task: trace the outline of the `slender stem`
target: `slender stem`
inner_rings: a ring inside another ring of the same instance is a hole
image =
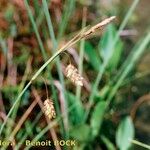
[[[76,89],[76,102],[75,102],[77,106],[76,105],[76,110],[78,114],[78,119],[80,122],[83,118],[83,109],[84,111],[83,105],[81,101],[81,86],[77,86]],[[79,72],[79,73],[82,77],[83,70],[83,66],[84,52],[85,39],[82,39],[80,43],[80,47],[79,62],[78,66]],[[87,9],[85,8],[84,7],[83,12],[82,25],[82,29],[85,29],[86,23],[86,17]],[[82,114],[81,112],[82,110]]]
[[[65,6],[63,11],[63,15],[61,19],[61,21],[59,25],[58,37],[57,38],[59,42],[60,39],[63,35],[65,31],[68,24],[69,20],[70,17],[73,12],[75,4],[75,0],[66,0]]]
[[[38,27],[35,21],[32,13],[27,0],[24,0],[25,5],[29,16],[29,18],[33,27],[33,29],[37,38],[38,43],[41,51],[42,52],[42,56],[43,56],[45,63],[47,59],[48,58],[47,55],[46,50],[44,48],[44,44],[43,46],[42,40],[39,33],[38,28]],[[51,83],[52,96],[53,96],[55,103],[57,100],[56,91],[53,83],[53,79],[51,73],[50,71],[49,73],[50,68],[49,65],[47,69],[48,75],[48,77],[52,84]],[[59,108],[57,104],[56,109],[58,114],[59,112]],[[43,12],[43,9],[40,11]]]
[[[46,0],[42,0],[43,8],[45,15],[48,26],[49,35],[51,39],[53,44],[53,48],[52,51],[54,55],[55,51],[56,50],[58,46],[55,36],[52,23],[50,15],[47,4],[47,1]],[[60,60],[59,55],[58,58],[56,60],[56,64],[59,77],[60,81],[61,81],[63,93],[62,91],[63,100],[64,99],[65,99],[64,103],[63,101],[64,105],[63,107],[65,107],[64,110],[67,110],[67,104],[68,106],[67,102],[66,91],[64,81],[64,77],[62,71]],[[63,126],[62,128],[61,130],[62,130],[63,135],[65,135],[64,129],[63,128],[65,127],[66,127],[65,129],[69,128],[68,127],[68,114],[66,112],[62,112],[66,114],[64,115],[67,117],[63,118],[66,120],[63,120],[64,126],[63,125],[62,123],[62,127]],[[55,102],[58,106],[58,101],[57,103]],[[56,107],[58,107],[57,105]]]
[[[150,150],[150,145],[145,144],[136,140],[131,140],[131,144],[132,143],[136,145],[138,145],[142,147]]]
[[[30,81],[25,87],[19,95],[15,102],[14,103],[6,117],[0,129],[0,136],[6,123],[14,108],[19,101],[22,96],[24,93],[28,88],[31,84],[33,82]]]
[[[43,46],[42,41],[39,34],[37,27],[35,22],[30,8],[28,4],[27,0],[24,0],[25,5],[28,13],[29,19],[30,19],[34,30],[39,44],[42,54],[44,58],[45,61],[47,57],[46,54],[45,50]]]
[[[79,66],[78,67],[80,75],[82,75],[83,70],[83,66],[84,52],[85,39],[82,39],[80,43],[80,52],[79,59],[80,57],[79,62]],[[83,12],[82,27],[84,29],[86,25],[86,17],[87,9],[85,8],[84,7]],[[76,96],[77,100],[80,100],[81,91],[81,87],[79,86],[77,86],[76,92]]]

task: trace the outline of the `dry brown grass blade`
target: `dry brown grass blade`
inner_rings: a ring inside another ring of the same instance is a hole
[[[34,100],[30,106],[28,108],[21,118],[17,124],[15,128],[12,132],[10,136],[10,140],[14,139],[14,137],[17,133],[27,118],[32,111],[35,106],[36,106],[37,102],[37,101]]]
[[[113,16],[111,17],[106,19],[92,27],[82,35],[82,38],[84,38],[92,34],[97,30],[100,29],[101,30],[108,24],[113,21],[116,17],[117,16]]]
[[[135,119],[135,116],[138,109],[142,104],[143,103],[149,101],[150,101],[150,94],[147,94],[143,96],[138,99],[132,107],[131,110],[130,114],[133,120]]]

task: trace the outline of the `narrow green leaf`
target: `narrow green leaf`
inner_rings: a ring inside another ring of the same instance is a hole
[[[99,71],[100,66],[101,64],[100,59],[97,54],[95,50],[92,45],[88,42],[85,42],[85,52],[89,60],[89,61],[94,69],[98,71]]]
[[[131,142],[130,139],[131,141],[134,137],[134,127],[132,121],[130,117],[127,117],[123,119],[119,125],[116,133],[116,140],[117,146],[118,146],[120,150],[126,150],[131,146]]]
[[[119,39],[115,46],[115,48],[114,53],[113,53],[111,58],[107,67],[110,71],[112,71],[117,68],[117,67],[119,63],[122,58],[121,55],[122,57],[123,48],[123,44],[120,39]]]
[[[102,101],[98,102],[98,103],[95,107],[91,117],[91,121],[92,135],[93,137],[97,136],[101,126],[103,119],[103,118],[105,111],[106,106],[106,102]]]
[[[101,138],[101,139],[104,143],[108,150],[116,150],[115,146],[114,145],[106,136],[102,135]]]
[[[60,39],[63,35],[66,29],[69,22],[69,20],[74,10],[76,1],[74,0],[66,0],[65,7],[64,8],[63,15],[60,22],[59,27],[58,38],[57,38],[59,42]]]
[[[98,46],[100,54],[103,60],[108,59],[110,54],[110,51],[112,51],[112,47],[114,42],[115,33],[115,29],[114,26],[110,25],[108,25],[107,28],[106,32],[104,33],[99,43],[99,48]]]
[[[70,112],[70,117],[68,118],[70,118],[72,123],[76,125],[80,123],[81,123],[81,122],[83,119],[84,111],[82,103],[80,99],[76,100],[76,96],[74,94],[67,92],[68,96],[68,101],[69,105],[73,105],[74,104],[75,105],[74,109]]]
[[[72,138],[77,140],[81,142],[88,141],[90,141],[90,136],[91,138],[90,134],[90,130],[91,132],[90,126],[89,126],[86,124],[81,124],[76,126],[70,130],[70,135]]]
[[[110,54],[111,54],[111,51],[115,51],[114,52],[111,57],[107,66],[108,69],[112,71],[112,70],[116,68],[121,57],[123,45],[123,43],[122,43],[120,38],[118,38],[114,46],[114,37],[116,37],[117,33],[117,32],[114,25],[110,24],[107,28],[107,30],[104,35],[103,35],[101,40],[100,40],[98,48],[101,56],[103,60],[104,60],[108,59]],[[115,49],[115,50],[112,49],[116,48]]]

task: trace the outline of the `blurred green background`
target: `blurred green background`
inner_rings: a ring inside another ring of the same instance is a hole
[[[150,114],[150,53],[150,23],[149,16],[150,12],[149,5],[149,0],[49,0],[0,0],[0,127],[0,141],[12,141],[15,145],[4,146],[0,145],[1,149],[46,149],[103,150],[114,150],[118,149],[123,150],[134,150],[150,149]],[[33,82],[29,88],[25,89],[23,94],[18,100],[17,98],[32,77],[45,62],[78,33],[82,29],[87,26],[88,28],[111,16],[116,16],[116,19],[111,23],[102,31],[97,30],[93,35],[81,40],[73,46],[68,48],[65,53],[61,53],[53,62],[49,64]],[[80,87],[71,83],[69,79],[65,77],[64,69],[69,63],[73,64],[84,78],[84,86]],[[24,144],[27,139],[33,141],[42,141],[49,140],[53,141],[60,140],[76,140],[76,146],[59,145],[31,147]],[[44,101],[47,97],[45,83],[48,89],[48,96],[53,100],[56,113],[56,119],[51,120],[47,119],[42,111]]]

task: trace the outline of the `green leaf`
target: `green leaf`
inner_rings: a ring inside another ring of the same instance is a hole
[[[106,32],[104,33],[99,43],[99,46],[98,46],[100,54],[103,60],[107,59],[108,57],[109,59],[109,54],[112,49],[112,46],[114,42],[115,31],[116,33],[114,26],[113,25],[109,25],[107,28]]]
[[[106,136],[102,135],[101,138],[101,139],[107,148],[109,150],[116,150],[115,146],[114,145]]]
[[[118,41],[115,46],[115,50],[110,60],[107,68],[112,71],[117,68],[118,65],[121,58],[121,56],[123,49],[123,44],[120,39],[119,41],[118,39]]]
[[[92,135],[93,137],[97,136],[101,126],[103,119],[103,118],[105,111],[106,106],[106,102],[102,101],[98,102],[98,103],[95,107],[91,117],[91,123],[90,121],[92,130]]]
[[[134,137],[134,127],[132,121],[130,117],[125,117],[127,118],[123,119],[119,125],[119,126],[116,133],[116,140],[117,146],[118,146],[120,150],[127,150],[131,145],[130,139],[131,141]]]
[[[91,130],[89,125],[85,124],[81,124],[76,126],[70,130],[70,135],[72,138],[77,140],[81,142],[88,141],[90,141],[91,138],[90,133]]]
[[[100,57],[99,59],[98,55],[93,47],[89,42],[85,42],[85,52],[89,60],[89,61],[93,67],[96,71],[100,71],[99,70],[101,64]]]
[[[72,123],[76,125],[81,123],[80,122],[83,120],[84,113],[84,109],[82,104],[80,100],[76,100],[76,96],[73,94],[69,92],[67,92],[68,99],[68,103],[70,106],[73,105],[75,106],[69,114],[70,114],[70,117],[69,118]]]
[[[102,37],[99,43],[99,44],[98,48],[101,56],[103,60],[105,60],[109,59],[109,55],[110,55],[112,50],[114,50],[111,48],[115,48],[114,52],[111,57],[108,64],[107,68],[109,68],[111,70],[115,69],[117,67],[118,63],[121,58],[122,51],[123,49],[122,50],[123,46],[123,42],[122,44],[121,39],[118,39],[118,40],[114,46],[114,37],[116,36],[117,32],[114,25],[110,24],[107,28],[107,30]]]

